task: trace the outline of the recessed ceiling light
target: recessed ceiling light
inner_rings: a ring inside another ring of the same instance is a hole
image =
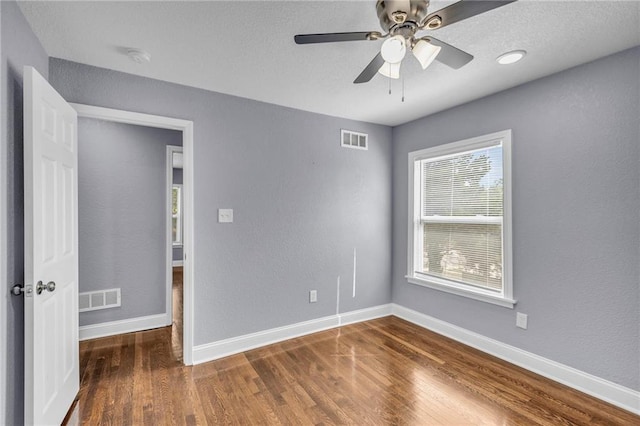
[[[526,55],[526,51],[522,50],[515,50],[503,54],[499,56],[496,60],[499,64],[506,65],[515,63],[522,59]]]
[[[131,48],[127,50],[127,56],[133,61],[139,64],[145,63],[149,63],[151,59],[151,55],[147,52],[141,49],[137,49]]]

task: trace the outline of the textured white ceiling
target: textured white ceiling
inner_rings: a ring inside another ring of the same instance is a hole
[[[640,1],[519,1],[433,32],[434,36],[474,55],[475,59],[463,68],[454,70],[436,62],[424,72],[411,56],[403,62],[405,101],[401,102],[402,80],[391,81],[392,95],[388,94],[390,80],[378,75],[368,84],[354,85],[353,80],[378,52],[381,42],[351,42],[298,46],[293,41],[294,34],[309,33],[380,30],[374,0],[361,1],[322,1],[94,2],[21,2],[20,7],[50,56],[309,111],[387,125],[397,125],[640,44]],[[524,60],[512,66],[497,65],[495,57],[514,48],[530,52]],[[127,47],[143,48],[152,54],[152,63],[137,65],[121,53]],[[435,11],[454,2],[432,1],[429,11]]]

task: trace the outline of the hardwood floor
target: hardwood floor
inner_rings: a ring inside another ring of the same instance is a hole
[[[183,295],[183,267],[173,267],[172,292],[172,316],[171,339],[173,353],[176,360],[183,361]]]
[[[81,342],[81,387],[78,406],[78,415],[83,424],[168,425],[193,424],[345,424],[368,425],[406,424],[421,425],[537,425],[593,425],[639,425],[639,417],[394,317],[388,317],[298,338],[193,367],[183,367],[174,354],[171,327]]]

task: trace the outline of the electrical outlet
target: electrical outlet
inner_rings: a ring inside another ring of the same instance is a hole
[[[516,321],[516,326],[523,329],[527,329],[528,316],[526,314],[518,312],[517,314]]]
[[[233,221],[233,209],[218,209],[218,222],[221,223],[232,223]]]
[[[309,293],[309,303],[316,303],[317,301],[317,290],[311,290]]]

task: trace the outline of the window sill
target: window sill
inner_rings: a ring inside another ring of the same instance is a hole
[[[503,297],[463,288],[459,288],[430,281],[412,276],[405,276],[409,283],[449,293],[496,305],[502,306],[508,308],[513,309],[517,302],[516,300],[505,298]]]
[[[173,243],[172,246],[174,248],[181,248],[183,247],[183,243]]]

